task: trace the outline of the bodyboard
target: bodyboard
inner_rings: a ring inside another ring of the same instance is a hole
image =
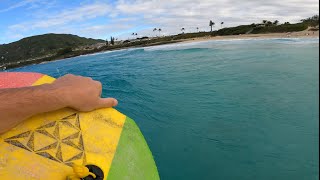
[[[99,109],[91,112],[79,112],[68,108],[60,110],[36,115],[24,121],[11,130],[3,134],[0,134],[0,179],[44,179],[65,180],[68,175],[73,174],[72,165],[93,165],[98,167],[103,173],[100,179],[117,180],[125,179],[136,180],[149,179],[147,180],[159,179],[157,168],[151,152],[141,132],[135,122],[125,115],[112,108]],[[0,88],[14,88],[30,86],[36,86],[47,83],[52,83],[55,79],[49,76],[37,73],[6,73],[0,73]]]

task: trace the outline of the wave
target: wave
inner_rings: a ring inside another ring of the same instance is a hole
[[[276,39],[273,39],[279,43],[292,44],[319,44],[319,38],[280,38]]]
[[[207,49],[207,47],[201,47],[201,44],[203,44],[203,42],[181,42],[183,43],[178,43],[166,45],[162,45],[149,47],[144,47],[143,49],[146,51],[153,51],[166,50],[164,51],[171,50],[182,50],[195,48],[200,49]]]
[[[78,56],[80,57],[93,56],[107,54],[120,52],[128,50],[126,49],[121,49],[119,50],[106,51],[94,53],[90,54],[82,55]]]
[[[147,51],[156,51],[163,50],[167,51],[174,50],[198,49],[208,49],[208,45],[231,44],[229,43],[232,43],[230,42],[238,44],[247,43],[253,42],[251,41],[266,43],[264,42],[272,43],[277,42],[275,43],[296,44],[319,44],[319,38],[244,38],[240,39],[223,39],[219,40],[211,39],[206,41],[192,42],[184,42],[173,44],[166,45],[162,45],[150,47],[145,47],[144,50]]]

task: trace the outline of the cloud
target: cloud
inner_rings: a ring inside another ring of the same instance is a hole
[[[14,9],[19,8],[24,6],[29,5],[39,0],[23,0],[25,1],[21,1],[8,7],[4,9],[0,9],[0,13],[6,12]]]
[[[31,4],[30,5],[27,9],[26,7],[27,10],[31,10],[42,11],[47,10],[51,8],[56,6],[57,2],[57,0],[39,0]],[[32,12],[35,13],[34,11]]]
[[[115,36],[120,32],[126,31],[133,28],[135,26],[131,24],[115,24],[113,23],[105,25],[94,25],[90,23],[87,24],[64,26],[58,27],[52,30],[51,33],[55,33],[74,34],[79,35],[85,37],[100,39],[105,39],[110,37],[111,36]]]
[[[229,0],[133,0],[119,0],[112,3],[108,3],[104,0],[95,0],[94,2],[90,1],[85,1],[76,7],[47,12],[29,21],[12,25],[8,27],[8,31],[18,34],[30,35],[35,32],[40,33],[58,32],[61,33],[71,33],[83,36],[98,38],[104,38],[110,35],[116,35],[124,38],[129,37],[132,32],[137,32],[142,35],[150,36],[156,34],[151,30],[154,28],[162,28],[162,34],[171,34],[180,33],[180,30],[183,26],[187,32],[194,32],[198,26],[201,31],[209,31],[209,19],[217,23],[215,29],[220,28],[220,22],[223,21],[226,26],[234,26],[242,24],[248,24],[260,22],[265,19],[270,20],[297,22],[302,19],[319,13],[319,5],[317,1],[313,0],[270,0],[266,1],[260,0],[243,0],[239,1]],[[41,0],[24,0],[4,10],[7,11],[19,7],[28,5],[32,2]],[[107,21],[94,21],[98,18],[105,18]]]
[[[174,0],[176,1],[168,0],[163,0],[159,1],[155,0],[150,1],[142,0],[135,0],[131,1],[127,0],[121,0],[117,2],[116,8],[120,13],[132,16],[143,14],[142,22],[156,26],[169,29],[181,27],[194,28],[199,25],[204,29],[209,29],[208,24],[209,20],[211,19],[217,22],[224,21],[227,26],[232,26],[242,24],[247,24],[264,20],[262,19],[275,20],[297,22],[301,19],[319,13],[319,6],[318,2],[311,0],[297,1],[299,0],[282,0],[284,1],[272,0],[265,1],[259,0],[254,1],[252,0],[243,0],[239,1],[227,0]]]
[[[22,29],[25,30],[29,30],[41,28],[53,28],[58,26],[62,26],[70,23],[74,23],[83,21],[91,19],[105,15],[109,12],[110,8],[107,4],[97,3],[96,4],[86,5],[81,6],[77,8],[64,10],[60,12],[53,14],[43,18],[28,22],[26,22],[9,26],[9,29],[14,30]]]
[[[197,27],[199,27],[201,31],[210,31],[209,20],[212,20],[217,23],[214,29],[221,29],[220,22],[224,21],[224,27],[236,26],[238,25],[245,24],[258,23],[265,19],[273,21],[278,20],[281,22],[291,21],[289,22],[298,22],[302,19],[319,13],[319,5],[317,1],[311,0],[284,0],[280,1],[276,0],[270,0],[266,1],[258,0],[243,0],[239,1],[229,0],[160,0],[119,0],[114,9],[120,14],[124,14],[128,16],[140,16],[140,25],[142,22],[145,26],[151,28],[138,31],[139,34],[143,34],[148,36],[152,36],[156,34],[151,30],[154,28],[162,28],[162,34],[167,35],[181,33],[181,27],[185,28],[187,32],[195,32]],[[130,36],[130,32],[122,35],[123,37]]]

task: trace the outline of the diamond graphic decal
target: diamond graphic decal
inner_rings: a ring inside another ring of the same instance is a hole
[[[5,139],[5,142],[15,146],[32,152],[43,157],[71,166],[75,162],[78,164],[86,164],[86,157],[84,149],[82,134],[80,126],[79,115],[76,113],[55,121],[54,121],[39,127],[33,131],[29,131],[13,136],[9,138]]]

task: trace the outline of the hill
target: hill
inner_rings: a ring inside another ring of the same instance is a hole
[[[299,23],[295,24],[285,24],[277,25],[273,24],[269,25],[259,24],[243,25],[235,27],[225,28],[221,29],[216,32],[215,31],[215,35],[223,36],[228,35],[250,34],[254,34],[271,33],[278,33],[293,32],[302,31],[308,29],[308,24],[304,23]]]
[[[104,43],[103,40],[90,39],[68,34],[46,34],[42,35],[28,37],[20,40],[9,44],[0,45],[0,64],[15,63],[22,61],[30,60],[47,57],[54,56],[60,53],[64,53],[66,51],[81,47],[93,45],[99,43]]]

